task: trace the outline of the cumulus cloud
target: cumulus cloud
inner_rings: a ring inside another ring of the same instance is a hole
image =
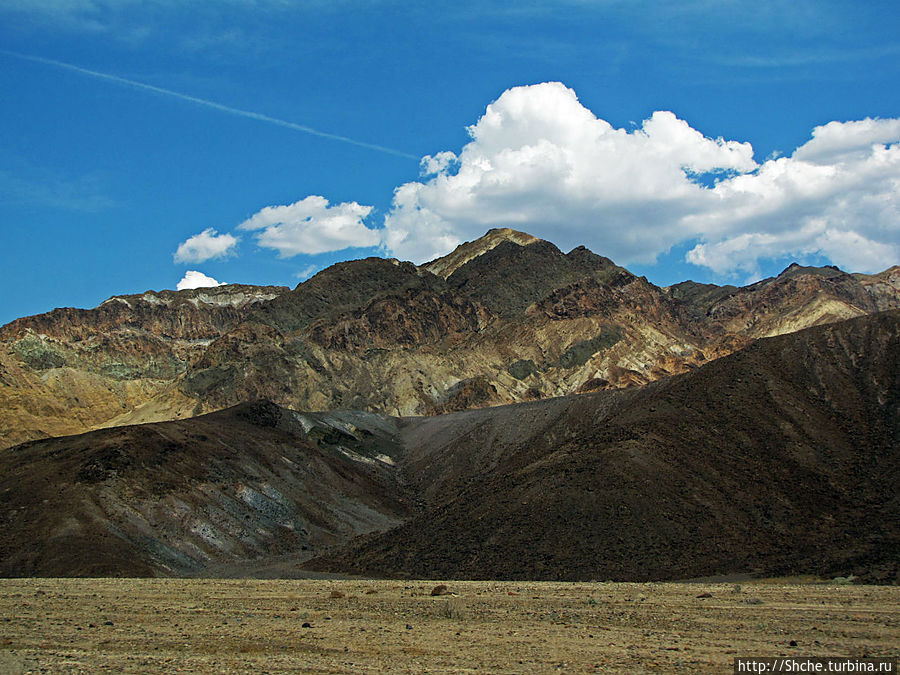
[[[768,161],[756,172],[722,181],[711,192],[720,202],[683,219],[683,223],[705,240],[688,252],[687,260],[721,273],[739,270],[753,273],[761,259],[788,255],[798,257],[814,254],[822,255],[842,268],[866,272],[878,271],[900,261],[900,147],[900,120],[864,120],[851,122],[833,122],[815,129],[811,140],[796,150],[793,155]]]
[[[434,175],[446,171],[450,167],[458,164],[458,159],[454,153],[449,151],[442,151],[433,156],[429,155],[424,156],[420,163],[420,175],[425,176]]]
[[[381,236],[379,232],[366,226],[364,221],[373,208],[353,202],[329,205],[329,201],[321,196],[312,195],[289,205],[265,207],[237,227],[242,230],[260,231],[256,236],[259,246],[276,250],[282,258],[303,254],[315,254],[346,249],[352,247],[371,247],[381,244]]]
[[[825,163],[834,161],[842,156],[855,155],[855,159],[861,159],[872,147],[896,142],[900,137],[900,119],[877,119],[867,118],[859,121],[841,122],[833,121],[815,128],[812,133],[812,139],[795,151],[792,157],[797,160],[815,163]]]
[[[203,262],[215,258],[221,258],[233,253],[239,239],[231,234],[218,234],[216,230],[211,227],[202,232],[189,238],[179,245],[174,255],[174,262],[181,263]]]
[[[461,240],[477,237],[490,227],[507,226],[522,228],[566,247],[586,243],[623,262],[652,262],[659,253],[685,238],[680,219],[699,210],[712,198],[696,178],[697,174],[746,172],[756,169],[751,144],[707,138],[670,112],[656,112],[635,131],[617,129],[585,108],[572,90],[557,82],[508,89],[468,131],[472,139],[458,155],[442,153],[423,159],[424,171],[437,174],[428,180],[408,183],[396,189],[392,208],[385,221],[385,246],[396,255],[420,261],[445,252]]]
[[[184,277],[176,286],[177,291],[208,287],[215,287],[225,285],[225,282],[219,282],[213,278],[206,275],[198,271],[190,270],[185,273]]]
[[[461,241],[477,237],[490,227],[511,226],[545,238],[565,248],[584,244],[622,263],[649,263],[678,243],[698,241],[686,260],[724,274],[755,273],[761,259],[818,254],[852,271],[876,271],[900,260],[900,119],[871,119],[827,124],[813,129],[812,138],[789,157],[774,157],[758,165],[750,143],[708,138],[671,112],[656,111],[635,130],[617,129],[583,106],[573,91],[558,82],[513,88],[503,93],[468,130],[471,139],[458,154],[446,151],[422,158],[422,179],[397,187],[383,233],[384,247],[395,255],[421,262],[448,252]]]

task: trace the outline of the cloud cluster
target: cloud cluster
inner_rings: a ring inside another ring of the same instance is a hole
[[[338,251],[353,247],[380,247],[385,253],[419,263],[447,253],[462,241],[475,239],[492,227],[513,227],[552,241],[564,249],[583,244],[623,264],[652,263],[675,245],[691,244],[685,260],[723,275],[752,277],[760,272],[760,261],[785,257],[822,257],[850,271],[875,272],[900,261],[900,119],[870,119],[830,123],[814,128],[811,139],[789,155],[757,163],[750,143],[707,137],[671,112],[657,111],[633,129],[616,128],[583,106],[573,90],[554,82],[508,89],[468,129],[471,140],[457,153],[446,150],[422,158],[419,179],[397,187],[381,228],[366,224],[373,207],[350,202],[331,205],[324,197],[313,195],[289,205],[265,207],[237,227],[255,233],[259,246],[276,250],[281,257]],[[230,252],[237,240],[209,229],[181,244],[175,260],[199,261]]]
[[[174,255],[174,262],[179,263],[203,262],[215,258],[221,258],[233,253],[239,239],[231,234],[218,234],[216,230],[211,227],[202,232],[189,238],[179,245]]]
[[[423,179],[399,186],[384,224],[383,245],[396,256],[420,262],[449,251],[456,243],[479,236],[490,227],[511,226],[548,239],[565,248],[583,244],[622,263],[649,263],[678,243],[698,241],[686,259],[720,273],[753,272],[762,258],[819,254],[848,269],[872,272],[900,261],[900,119],[835,122],[814,129],[812,139],[789,156],[756,163],[751,144],[706,137],[670,112],[658,111],[634,130],[617,129],[585,108],[572,90],[557,82],[507,89],[468,130],[471,138],[458,155],[444,151],[422,159]]]
[[[290,205],[265,207],[237,227],[242,230],[260,231],[256,236],[259,246],[276,250],[281,258],[302,254],[315,254],[346,249],[352,247],[370,247],[379,245],[381,241],[380,232],[366,226],[364,221],[373,208],[353,202],[330,205],[328,200],[320,196],[311,195]]]
[[[198,271],[188,270],[182,280],[177,283],[176,290],[186,290],[198,288],[213,287],[221,286],[227,284],[224,282],[219,282],[213,278],[206,275]]]
[[[687,253],[687,260],[720,273],[738,270],[754,273],[760,259],[787,256],[798,258],[810,255],[821,255],[844,269],[867,272],[879,271],[900,261],[900,145],[900,119],[877,120],[866,119],[852,122],[833,122],[814,128],[811,140],[797,149],[792,156],[769,160],[754,173],[735,177],[716,185],[712,192],[721,203],[683,219],[686,228],[694,230],[703,241]]]

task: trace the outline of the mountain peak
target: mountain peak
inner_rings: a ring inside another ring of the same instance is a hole
[[[804,275],[809,275],[827,278],[846,276],[846,273],[841,270],[837,267],[832,265],[820,266],[804,266],[797,263],[793,262],[776,277],[778,279],[788,279]]]
[[[493,228],[480,238],[461,244],[451,253],[424,264],[422,267],[434,274],[445,279],[460,267],[475,258],[493,249],[500,244],[508,241],[524,247],[542,240],[526,233],[508,228]]]

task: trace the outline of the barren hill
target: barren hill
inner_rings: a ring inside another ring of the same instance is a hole
[[[900,313],[894,310],[765,339],[689,373],[637,387],[426,417],[395,417],[363,412],[295,413],[263,401],[192,419],[98,431],[79,436],[30,442],[0,454],[0,571],[4,574],[181,574],[243,569],[272,562],[288,574],[312,563],[319,570],[414,577],[649,580],[736,573],[785,574],[789,573],[854,574],[871,581],[897,582],[900,542]]]
[[[186,420],[106,429],[75,436],[33,441],[0,453],[0,502],[3,511],[0,533],[0,576],[182,576],[223,564],[273,558],[288,553],[298,560],[362,533],[394,527],[410,514],[391,455],[395,454],[393,421],[364,413],[296,414],[264,401]]]
[[[318,562],[319,568],[415,577],[470,578],[663,580],[745,572],[773,575],[801,573],[856,574],[872,581],[897,583],[900,569],[900,312],[889,312],[766,339],[693,372],[630,390],[551,400],[414,421],[404,431],[410,453],[403,462],[431,507],[397,529],[365,539],[343,554]]]

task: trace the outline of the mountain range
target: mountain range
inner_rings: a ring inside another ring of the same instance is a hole
[[[397,417],[357,410],[304,414],[261,400],[190,419],[104,429],[80,435],[27,442],[0,454],[0,576],[304,575],[310,570],[399,577],[458,578],[666,580],[732,574],[854,576],[869,582],[898,583],[900,574],[900,311],[889,311],[765,339],[693,371],[641,386],[423,417]]]
[[[550,243],[513,230],[497,229],[424,266],[373,257],[334,265],[294,288],[235,285],[112,297],[93,309],[62,309],[13,321],[0,329],[0,446],[106,427],[185,418],[262,398],[294,410],[358,409],[403,416],[433,414],[643,384],[692,369],[767,336],[900,307],[900,266],[875,275],[848,274],[832,267],[791,266],[777,276],[742,288],[687,282],[661,288],[581,246],[565,254]]]
[[[114,297],[92,310],[59,309],[0,327],[0,433],[0,576],[289,576],[328,572],[400,577],[659,580],[718,575],[838,574],[886,584],[900,582],[900,267],[873,275],[848,274],[832,267],[791,266],[779,275],[742,288],[686,282],[662,288],[581,247],[568,253],[521,232],[497,229],[424,266],[375,258],[336,264],[294,288],[235,285]]]

